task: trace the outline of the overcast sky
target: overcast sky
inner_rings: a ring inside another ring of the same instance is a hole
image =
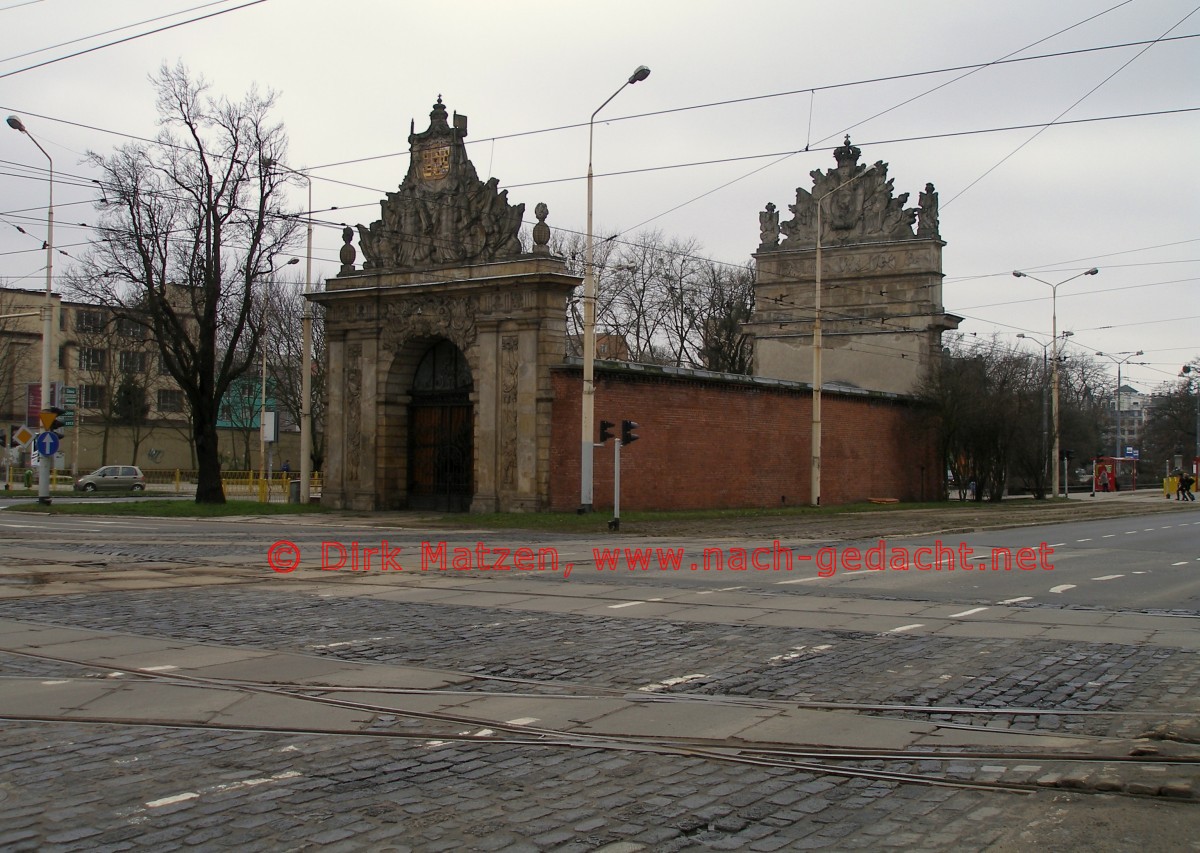
[[[1058,323],[1085,352],[1146,352],[1123,367],[1122,381],[1149,391],[1200,353],[1200,177],[1194,161],[1200,144],[1200,14],[1194,0],[928,0],[856,2],[672,0],[414,2],[285,0],[0,0],[0,115],[17,114],[55,160],[56,245],[78,253],[91,234],[93,189],[81,156],[157,132],[150,75],[163,63],[181,62],[236,101],[253,85],[279,93],[278,114],[290,136],[290,166],[312,173],[318,219],[314,267],[321,277],[335,274],[341,222],[367,224],[379,217],[378,201],[406,174],[409,121],[424,131],[435,98],[469,118],[469,153],[481,177],[496,176],[513,203],[548,203],[551,227],[584,231],[588,117],[642,63],[653,69],[649,80],[623,90],[596,120],[596,233],[632,240],[643,227],[699,241],[707,258],[744,265],[758,245],[758,212],[770,201],[784,211],[813,169],[833,167],[832,151],[849,132],[865,162],[886,161],[897,193],[916,195],[931,181],[940,194],[946,310],[966,317],[960,329],[980,337],[1021,332],[1050,339],[1050,287],[1010,275],[1015,268],[1056,283],[1096,265],[1101,271],[1058,288]],[[0,125],[0,281],[35,289],[44,283],[45,158],[23,136]],[[62,57],[206,15],[210,17],[74,56]]]

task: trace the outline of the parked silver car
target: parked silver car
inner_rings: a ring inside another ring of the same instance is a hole
[[[103,467],[90,474],[80,477],[74,484],[75,491],[93,492],[98,490],[127,491],[141,491],[145,489],[145,478],[142,471],[136,466],[114,466]]]

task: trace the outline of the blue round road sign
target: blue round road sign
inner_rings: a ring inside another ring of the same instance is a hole
[[[55,432],[44,432],[37,435],[34,441],[35,446],[39,455],[46,456],[54,456],[57,452],[60,444],[59,437]]]

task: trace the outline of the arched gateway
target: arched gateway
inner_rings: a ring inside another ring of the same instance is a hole
[[[481,182],[465,152],[467,117],[454,114],[452,125],[439,97],[424,133],[410,132],[411,165],[399,189],[381,202],[381,220],[358,228],[364,264],[356,270],[351,228],[345,230],[341,272],[315,298],[326,306],[328,416],[323,502],[334,507],[361,509],[418,508],[483,511],[543,510],[550,504],[551,365],[562,363],[565,344],[565,304],[580,279],[567,274],[563,260],[549,255],[545,205],[538,205],[532,251],[524,252],[518,237],[525,205],[511,206],[496,179]]]

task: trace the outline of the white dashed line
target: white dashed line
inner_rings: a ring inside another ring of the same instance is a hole
[[[1108,575],[1092,578],[1092,580],[1097,581],[1105,581],[1119,578],[1124,577],[1124,574],[1114,574],[1112,575]]]
[[[1032,600],[1032,597],[1028,596],[1019,597],[1005,600],[998,602],[998,604],[1003,605],[1013,604],[1022,602]]]
[[[692,674],[683,676],[666,679],[662,681],[637,688],[641,692],[656,692],[665,688],[692,682],[706,678],[707,674]]]
[[[947,618],[961,618],[990,609],[987,607],[976,607],[950,616]]]
[[[632,601],[608,606],[608,609],[619,609],[651,602],[661,602],[663,598],[654,598],[644,601]]]
[[[187,792],[156,800],[146,802],[145,806],[149,808],[155,808],[164,806],[197,798],[201,795],[196,792]]]
[[[1112,538],[1117,534],[1107,534],[1101,537],[1102,538]]]
[[[1077,586],[1073,584],[1064,584],[1058,586],[1052,587],[1049,591],[1050,593],[1059,594],[1068,590],[1072,589]]]
[[[1092,541],[1092,539],[1090,538],[1083,538],[1081,539],[1077,539],[1076,542],[1083,542]]]
[[[506,721],[507,724],[514,725],[526,726],[536,722],[540,719],[538,718],[522,717]]]
[[[1055,548],[1056,548],[1066,544],[1065,542],[1061,542],[1059,543],[1055,543],[1048,546],[1046,547]]]
[[[1173,566],[1180,566],[1187,565],[1189,561],[1179,561],[1181,562],[1176,562],[1171,565]]]
[[[916,623],[913,624],[902,626],[890,630],[884,633],[899,633],[923,627],[924,623]]]

